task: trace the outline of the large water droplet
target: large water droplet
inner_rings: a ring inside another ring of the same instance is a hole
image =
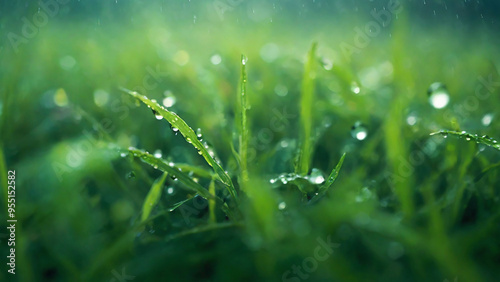
[[[361,90],[359,86],[356,82],[353,82],[351,85],[351,90],[354,94],[358,94],[362,91]]]
[[[152,110],[153,114],[154,114],[156,119],[159,120],[163,119],[163,117],[160,113],[153,109]]]
[[[485,126],[489,126],[491,124],[493,117],[493,115],[491,114],[486,114],[486,116],[485,114],[481,120],[482,125]]]
[[[280,210],[284,210],[286,208],[286,204],[283,200],[283,202],[280,202],[278,206],[279,211]]]
[[[196,134],[198,138],[202,138],[202,135],[201,128],[197,128],[196,133]]]
[[[173,187],[168,187],[167,189],[167,193],[170,195],[174,194],[175,191]]]
[[[351,133],[352,137],[360,141],[366,139],[366,138],[368,134],[367,128],[360,122],[358,121],[353,125],[351,129]]]
[[[246,64],[248,60],[249,59],[245,56],[242,56],[242,57],[241,61],[242,65],[246,65]]]
[[[162,100],[162,104],[167,108],[172,107],[176,102],[176,98],[172,93],[172,92],[168,90],[164,92],[164,94],[165,98]]]
[[[154,155],[154,157],[159,158],[163,157],[162,156],[162,153],[160,149],[156,149],[158,150],[155,150]]]
[[[313,168],[311,172],[311,173],[308,178],[311,183],[316,184],[322,184],[325,180],[325,179],[322,172],[319,169]]]
[[[430,103],[434,108],[439,109],[446,107],[449,102],[450,99],[448,91],[446,87],[443,83],[439,82],[436,82],[431,84],[428,90],[429,100]]]
[[[222,59],[220,55],[218,54],[213,54],[215,55],[211,56],[210,61],[213,65],[217,65],[221,63]]]

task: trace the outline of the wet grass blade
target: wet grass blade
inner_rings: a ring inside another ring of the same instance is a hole
[[[345,152],[341,157],[335,168],[332,170],[330,174],[326,180],[321,186],[318,191],[318,195],[314,197],[311,201],[311,203],[314,203],[321,199],[327,192],[329,188],[333,185],[337,178],[346,156]]]
[[[241,73],[239,85],[238,102],[239,100],[238,107],[239,121],[237,126],[239,133],[239,159],[241,174],[242,181],[244,182],[248,181],[248,170],[247,157],[249,134],[249,129],[247,117],[248,102],[246,85],[247,81],[246,65],[247,59],[243,54],[241,57]]]
[[[177,128],[187,142],[193,145],[197,149],[199,154],[203,156],[207,163],[213,168],[219,179],[227,188],[231,196],[235,199],[237,199],[237,194],[230,177],[220,165],[209,153],[203,144],[199,140],[196,133],[193,130],[186,122],[175,113],[170,111],[158,104],[156,100],[151,100],[145,96],[141,95],[134,91],[132,91],[122,88],[122,90],[141,101],[142,102],[152,109],[156,116],[160,115],[170,123],[173,128]]]
[[[309,171],[309,167],[311,162],[313,149],[312,135],[313,106],[314,100],[316,70],[316,52],[317,44],[314,42],[308,54],[305,66],[302,83],[301,96],[300,126],[301,130],[300,136],[301,140],[301,146],[296,167],[295,172],[302,175],[307,175]]]
[[[161,197],[164,184],[165,184],[166,178],[168,174],[167,173],[163,173],[163,175],[154,182],[148,194],[147,195],[143,205],[141,218],[141,222],[144,222],[149,216],[152,210],[157,204],[159,200]]]
[[[449,135],[455,135],[468,141],[473,141],[479,144],[482,144],[491,147],[495,149],[500,150],[500,143],[496,140],[486,135],[480,136],[476,134],[466,133],[468,132],[462,131],[461,132],[455,131],[446,130],[443,130],[429,134],[432,135],[437,135],[439,134],[445,136],[445,137]]]
[[[181,182],[189,189],[197,193],[206,199],[214,198],[204,187],[199,184],[195,182],[188,176],[173,165],[168,163],[161,159],[155,157],[149,153],[138,149],[129,148],[128,150],[133,156],[137,157],[142,161],[152,166],[157,169],[174,176]]]

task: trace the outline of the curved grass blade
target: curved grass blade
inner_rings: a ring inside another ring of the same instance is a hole
[[[295,172],[302,175],[307,175],[309,171],[309,167],[311,162],[313,149],[312,130],[313,108],[315,85],[316,69],[315,71],[316,63],[316,52],[317,44],[313,43],[309,52],[305,66],[302,83],[301,94],[301,109],[300,113],[301,131],[301,148],[299,152],[298,160]]]
[[[336,180],[339,174],[339,172],[343,164],[346,154],[345,152],[340,159],[336,166],[331,172],[329,176],[320,188],[319,187],[318,194],[312,199],[311,199],[310,203],[314,203],[321,199],[326,193]]]
[[[163,160],[155,157],[149,153],[144,151],[133,148],[129,148],[128,150],[133,156],[137,157],[142,161],[152,166],[156,169],[160,170],[171,175],[175,175],[187,188],[197,193],[206,199],[214,198],[204,187],[199,184],[195,182],[188,176],[173,165],[167,163]]]
[[[248,102],[246,85],[247,81],[246,65],[247,59],[243,54],[241,57],[241,73],[239,85],[238,106],[239,122],[237,127],[239,132],[239,161],[241,173],[241,177],[244,182],[248,181],[248,170],[247,157],[249,134],[249,129],[247,117]]]
[[[157,204],[160,198],[161,198],[163,187],[165,183],[168,173],[163,173],[163,175],[154,182],[151,188],[146,197],[143,205],[141,218],[141,222],[144,222],[149,216],[152,210]]]
[[[460,131],[462,132],[446,130],[443,130],[429,134],[431,135],[435,135],[439,134],[445,136],[451,135],[455,135],[468,141],[474,141],[479,144],[483,144],[498,150],[500,150],[500,143],[496,140],[486,135],[480,136],[476,134],[467,133],[466,131]]]
[[[209,153],[203,144],[199,140],[196,134],[191,127],[188,126],[186,122],[175,113],[170,111],[158,104],[156,100],[151,100],[145,96],[141,95],[134,91],[132,91],[122,88],[123,91],[138,99],[152,109],[155,115],[160,115],[170,123],[172,127],[177,128],[184,137],[187,142],[191,144],[197,149],[199,154],[203,156],[206,161],[213,169],[218,176],[219,180],[226,186],[229,192],[234,199],[237,199],[237,194],[233,184],[229,176],[220,165]]]

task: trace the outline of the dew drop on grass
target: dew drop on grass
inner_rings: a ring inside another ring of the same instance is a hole
[[[201,128],[197,128],[196,133],[196,134],[198,138],[202,138],[202,135]]]
[[[406,119],[407,124],[411,126],[415,125],[417,121],[417,117],[416,115],[412,113],[413,114],[408,115]]]
[[[127,156],[127,153],[123,152],[121,154],[120,152],[120,157],[122,157],[122,158]]]
[[[322,172],[319,169],[313,168],[311,173],[308,178],[311,183],[316,184],[322,184],[325,180],[325,179]]]
[[[244,65],[246,65],[246,64],[248,60],[249,59],[245,56],[242,56],[242,61],[240,62]]]
[[[273,184],[276,182],[276,179],[270,179],[270,183]]]
[[[431,84],[427,92],[429,96],[429,101],[432,106],[437,109],[441,109],[445,107],[446,107],[449,102],[450,99],[448,91],[446,87],[443,83],[439,82],[436,82]]]
[[[154,157],[159,158],[163,157],[162,156],[162,151],[160,149],[156,149],[158,150],[155,150],[154,155]]]
[[[174,127],[173,126],[172,131],[173,131],[176,136],[179,130],[178,128]]]
[[[173,167],[175,164],[176,163],[170,162],[167,164],[171,167]]]
[[[351,133],[352,137],[358,140],[362,141],[362,140],[366,139],[366,138],[368,134],[367,128],[360,122],[358,121],[353,125],[351,129]]]
[[[163,116],[155,110],[153,108],[152,111],[156,119],[159,120],[163,119]]]
[[[486,114],[486,116],[485,114],[481,120],[482,125],[487,127],[488,126],[492,123],[493,115],[491,114]]]
[[[286,207],[286,203],[284,202],[280,202],[278,206],[279,210],[284,210]]]
[[[333,64],[332,60],[331,60],[327,58],[323,57],[321,60],[322,65],[325,70],[331,70],[333,68]]]

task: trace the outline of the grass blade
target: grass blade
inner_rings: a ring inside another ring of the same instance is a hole
[[[314,100],[316,69],[315,71],[316,63],[316,52],[317,44],[313,43],[307,57],[303,76],[301,92],[301,117],[300,115],[301,123],[301,146],[295,171],[299,174],[303,175],[307,175],[309,171],[309,167],[311,162],[313,149],[312,134],[313,104]]]
[[[444,130],[440,130],[442,131],[432,133],[429,135],[435,135],[439,134],[445,136],[451,135],[455,135],[468,141],[474,141],[479,144],[483,144],[498,150],[500,150],[500,143],[496,140],[486,135],[480,136],[476,134],[466,133],[468,132],[462,131],[460,132],[456,131]]]
[[[239,137],[239,159],[241,174],[242,181],[244,182],[248,181],[248,172],[247,155],[249,135],[249,129],[247,117],[248,102],[246,85],[247,81],[246,65],[247,59],[243,54],[241,57],[241,73],[239,85],[238,106],[239,121],[238,125]]]
[[[133,156],[137,157],[142,161],[152,166],[156,169],[160,170],[171,175],[175,175],[187,188],[197,193],[206,199],[214,198],[204,187],[199,184],[195,182],[188,176],[173,165],[168,163],[161,159],[155,157],[149,153],[144,151],[132,148],[127,149]]]
[[[330,174],[326,180],[321,186],[318,191],[318,195],[315,196],[310,202],[311,204],[316,202],[322,198],[327,192],[328,190],[333,184],[336,180],[338,176],[343,163],[346,156],[346,153],[344,153],[337,164],[335,168],[332,170]]]
[[[164,184],[165,184],[166,178],[168,174],[167,173],[163,173],[163,175],[154,182],[149,192],[146,197],[143,205],[141,218],[141,222],[144,222],[149,216],[152,210],[156,205],[161,197]]]
[[[167,110],[167,109],[157,103],[156,100],[151,100],[145,96],[141,95],[136,92],[125,89],[121,89],[142,102],[152,109],[155,115],[160,115],[170,123],[172,127],[177,128],[184,137],[187,142],[191,144],[197,149],[199,154],[203,156],[207,163],[213,168],[219,179],[227,188],[229,192],[234,199],[237,199],[237,194],[233,184],[229,176],[220,165],[209,153],[203,144],[199,140],[196,134],[191,127],[188,126],[186,122],[175,113]]]

